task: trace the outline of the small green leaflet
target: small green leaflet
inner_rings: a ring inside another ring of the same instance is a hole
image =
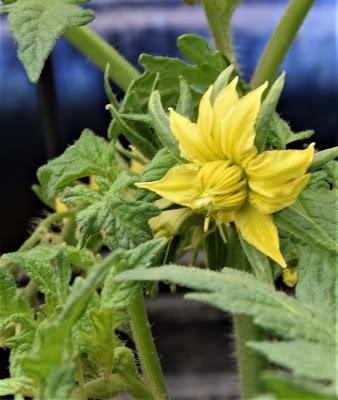
[[[151,161],[146,166],[142,172],[139,178],[139,182],[149,182],[161,179],[167,172],[171,168],[176,165],[177,161],[169,152],[165,147],[159,151]],[[145,189],[139,189],[137,195],[137,200],[143,200],[149,202],[153,201],[159,198],[158,195]]]
[[[11,395],[17,393],[19,393],[21,388],[24,386],[24,381],[20,379],[13,378],[9,378],[7,379],[1,379],[0,382],[0,396],[4,396]]]
[[[319,310],[330,319],[334,322],[337,316],[337,305],[336,292],[338,285],[338,263],[337,256],[330,254],[310,245],[305,245],[299,244],[299,262],[297,267],[298,277],[298,282],[296,288],[296,297],[305,304],[308,304]]]
[[[113,148],[102,138],[96,135],[87,128],[82,133],[80,137],[72,146],[68,147],[62,155],[43,166],[38,169],[38,178],[41,184],[46,187],[48,197],[52,198],[61,191],[74,180],[92,175],[96,175],[104,177],[113,178],[114,158]]]
[[[159,258],[166,244],[166,239],[162,238],[163,239],[155,239],[141,244],[137,247],[128,251],[119,250],[114,261],[114,266],[109,273],[104,284],[101,295],[103,307],[112,307],[115,309],[119,309],[127,306],[131,297],[133,296],[134,292],[140,285],[134,282],[119,282],[115,280],[115,276],[121,272],[129,270],[144,268],[148,268],[154,265],[160,261]]]
[[[311,384],[301,381],[290,376],[285,374],[281,374],[269,372],[263,373],[263,380],[268,389],[274,393],[273,400],[292,400],[290,399],[299,400],[335,400],[334,396],[330,394],[326,394],[327,390],[323,389],[323,387],[315,384]]]
[[[158,215],[159,211],[155,205],[142,201],[134,200],[122,195],[115,193],[123,188],[124,183],[128,185],[130,181],[117,180],[110,190],[101,196],[100,200],[94,202],[76,214],[76,218],[80,232],[80,246],[83,246],[90,237],[102,230],[104,234],[104,241],[112,250],[119,247],[128,249],[136,246],[147,240],[152,238],[152,233],[148,224],[148,220],[152,217]],[[67,197],[70,192],[66,192]]]
[[[18,48],[18,57],[24,66],[31,82],[37,83],[46,60],[53,48],[57,40],[67,28],[86,24],[94,19],[94,15],[92,11],[80,8],[78,4],[87,1],[57,0],[18,0],[13,3],[6,6],[6,11],[8,14],[8,19],[9,29],[13,36]]]
[[[287,122],[280,118],[278,114],[275,113],[272,118],[270,126],[270,132],[266,141],[277,149],[284,149],[287,145],[296,141],[304,140],[310,138],[315,132],[312,130],[303,131],[298,133],[293,133],[289,126]]]
[[[337,226],[336,224],[338,212],[338,191],[325,190],[309,187],[302,192],[297,201],[293,205],[282,211],[275,214],[274,216],[276,224],[282,229],[292,234],[298,238],[309,244],[336,255],[338,255],[337,233]]]
[[[272,362],[289,369],[293,371],[294,374],[318,380],[324,380],[333,382],[335,378],[335,365],[336,355],[332,347],[326,345],[299,340],[286,342],[249,342],[249,346],[263,354]]]
[[[273,116],[282,91],[284,86],[285,78],[285,73],[282,73],[278,79],[274,82],[269,91],[261,106],[259,114],[257,119],[256,126],[256,133],[255,144],[259,152],[264,150],[267,142],[270,124]]]
[[[63,244],[58,245],[40,245],[26,251],[20,251],[3,255],[3,259],[11,262],[21,267],[29,276],[37,287],[45,296],[46,304],[50,312],[56,304],[63,304],[64,296],[67,292],[71,274],[71,270],[69,262],[80,267],[87,268],[98,260],[86,249],[79,249]]]
[[[332,345],[335,341],[335,325],[315,309],[305,305],[281,292],[277,292],[269,285],[261,282],[252,275],[244,272],[226,268],[221,272],[217,272],[188,267],[171,265],[147,270],[135,270],[122,273],[115,279],[122,280],[164,280],[200,291],[202,293],[188,293],[186,298],[208,303],[225,311],[229,311],[235,314],[244,314],[253,317],[256,324],[270,330],[283,337],[290,339],[305,339]]]
[[[18,294],[16,288],[14,280],[11,274],[4,269],[5,268],[0,268],[0,328],[1,326],[1,320],[5,320],[14,314],[26,314],[30,315],[31,311],[28,306]]]
[[[48,379],[46,384],[47,388],[47,399],[69,399],[72,390],[75,385],[75,367],[71,364],[66,366],[58,368],[53,369]]]

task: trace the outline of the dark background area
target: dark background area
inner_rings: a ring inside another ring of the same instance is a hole
[[[0,252],[15,250],[27,235],[30,225],[30,218],[40,216],[41,206],[29,187],[35,182],[35,170],[48,159],[42,126],[43,116],[39,109],[36,86],[29,82],[23,68],[17,59],[15,46],[8,32],[6,20],[1,15],[0,24],[0,123],[1,138],[0,159],[1,177],[0,218],[1,222],[0,241]],[[338,94],[335,14],[336,10],[335,0],[317,0],[289,53],[283,66],[287,73],[286,86],[278,109],[283,117],[290,122],[294,130],[312,129],[316,131],[315,142],[322,148],[335,145],[337,128],[337,100]],[[182,33],[193,32],[210,38],[202,8],[185,6],[178,0],[91,0],[90,5],[96,13],[96,19],[91,26],[111,43],[135,65],[140,52],[177,56],[176,39]],[[102,72],[62,38],[57,44],[51,57],[57,94],[59,122],[58,131],[61,145],[60,152],[80,135],[81,130],[87,127],[93,129],[97,134],[104,135],[109,121],[109,116],[104,107],[107,101],[104,94]],[[249,78],[265,44],[286,5],[286,0],[269,1],[265,0],[243,0],[235,15],[233,26],[235,46],[241,68],[245,76]]]

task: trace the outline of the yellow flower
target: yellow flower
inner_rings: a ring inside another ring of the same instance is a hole
[[[159,181],[140,183],[136,186],[148,189],[175,203],[183,205],[215,219],[218,224],[234,221],[236,226],[246,241],[284,267],[286,263],[280,251],[278,232],[273,220],[272,214],[291,205],[309,180],[310,174],[305,173],[311,163],[314,155],[314,143],[304,150],[271,150],[259,154],[255,146],[255,124],[260,108],[262,95],[267,83],[239,98],[236,89],[237,77],[218,94],[213,104],[210,100],[211,86],[201,99],[197,123],[194,123],[171,109],[170,114],[170,128],[178,142],[181,155],[188,163],[175,166]]]

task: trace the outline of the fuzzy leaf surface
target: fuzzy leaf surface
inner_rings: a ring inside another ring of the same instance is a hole
[[[314,309],[305,305],[281,292],[276,291],[269,285],[261,282],[250,274],[228,268],[224,268],[221,273],[192,268],[171,265],[158,268],[154,268],[147,270],[136,270],[124,272],[116,278],[120,280],[163,280],[200,291],[202,293],[189,293],[185,298],[201,301],[235,314],[245,314],[253,317],[256,324],[270,330],[283,337],[291,339],[305,339],[330,344],[335,342],[335,327],[333,323]]]
[[[334,322],[336,318],[337,304],[336,292],[338,285],[338,266],[337,257],[326,252],[320,250],[310,245],[299,245],[299,262],[297,267],[298,275],[298,280],[296,288],[296,297],[305,304],[308,304],[319,310]]]
[[[53,48],[57,40],[67,28],[86,24],[93,20],[94,16],[92,11],[80,8],[78,4],[87,1],[57,0],[18,0],[7,6],[8,19],[9,29],[13,36],[18,48],[18,57],[24,66],[31,82],[37,83],[46,60]]]
[[[317,380],[323,380],[334,381],[335,375],[335,365],[336,355],[332,347],[317,343],[313,343],[300,340],[285,342],[250,342],[249,346],[263,354],[272,362],[289,369],[295,374],[310,378]]]
[[[106,141],[102,138],[96,135],[87,128],[82,133],[79,139],[60,156],[39,168],[37,175],[41,184],[47,188],[47,195],[52,198],[65,187],[74,180],[92,175],[96,175],[105,177],[111,173],[113,151]]]
[[[125,251],[120,251],[114,262],[114,266],[109,273],[104,284],[101,295],[102,303],[103,307],[111,307],[115,309],[120,309],[127,306],[136,289],[140,286],[138,283],[125,281],[126,282],[120,282],[115,280],[116,275],[124,271],[144,268],[148,268],[159,262],[159,258],[166,244],[166,240],[162,238],[163,239],[154,239],[141,244],[137,247],[131,250]]]
[[[338,256],[337,232],[337,224],[336,224],[338,213],[338,192],[328,190],[324,191],[309,187],[301,193],[296,203],[284,210],[275,214],[275,221],[279,227],[307,243]]]

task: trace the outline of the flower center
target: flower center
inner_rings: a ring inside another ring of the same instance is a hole
[[[193,204],[193,208],[197,211],[210,213],[214,212],[223,211],[227,212],[239,209],[245,202],[247,195],[247,182],[245,174],[242,168],[236,165],[231,164],[231,162],[227,160],[221,160],[217,161],[212,161],[203,165],[193,183],[196,187],[199,193],[199,194]]]

